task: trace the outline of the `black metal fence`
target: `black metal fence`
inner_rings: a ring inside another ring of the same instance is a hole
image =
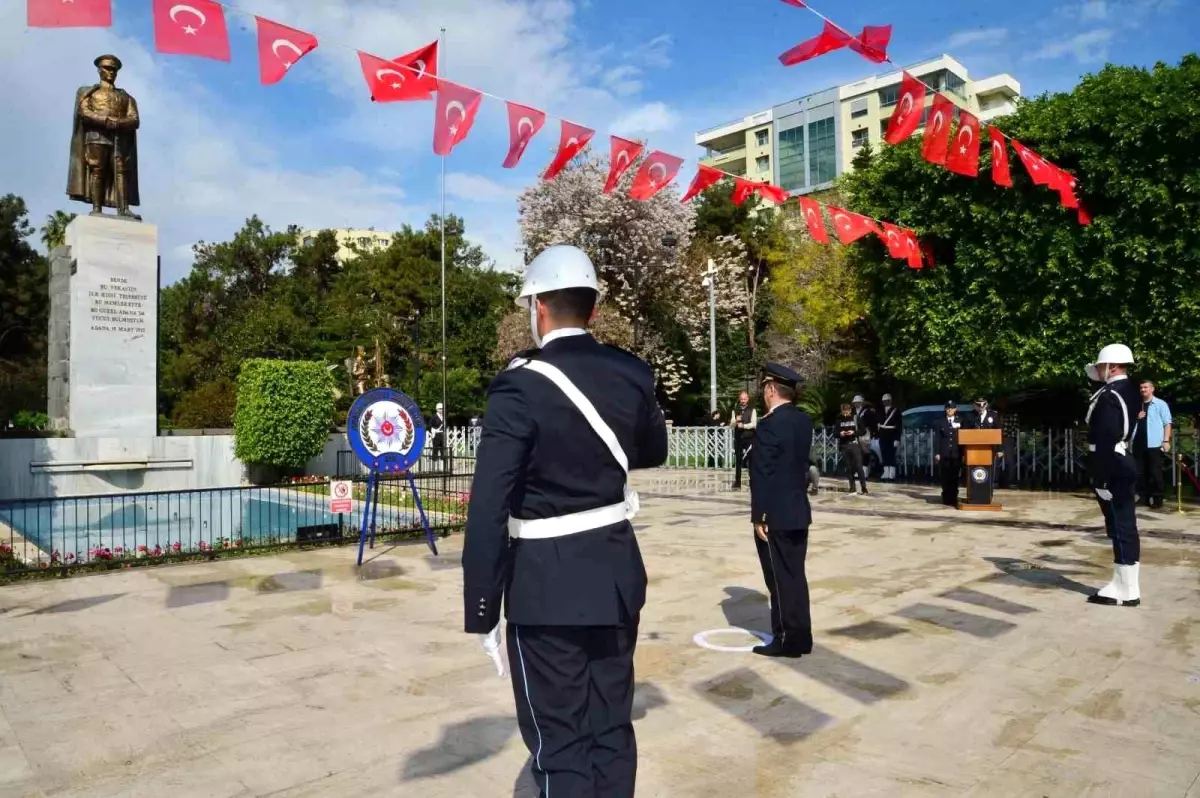
[[[307,544],[358,540],[367,477],[353,475],[355,503],[352,513],[334,514],[329,511],[329,482],[323,479],[270,486],[116,494],[0,501],[0,577],[41,569],[68,570],[81,567],[123,567],[173,559],[214,558],[235,552],[303,546]],[[436,534],[446,534],[464,525],[472,474],[445,472],[414,475],[430,525]],[[406,478],[400,476],[380,477],[376,534],[380,539],[424,536],[419,516]]]

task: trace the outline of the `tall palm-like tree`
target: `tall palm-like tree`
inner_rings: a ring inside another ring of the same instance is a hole
[[[41,239],[49,252],[56,247],[65,244],[65,231],[69,223],[76,217],[76,213],[70,213],[59,210],[48,216],[41,230]]]

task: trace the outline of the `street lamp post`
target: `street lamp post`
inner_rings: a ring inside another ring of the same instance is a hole
[[[708,268],[701,284],[707,286],[709,290],[710,323],[710,413],[717,411],[717,372],[716,349],[715,318],[715,265],[711,257],[708,261]]]

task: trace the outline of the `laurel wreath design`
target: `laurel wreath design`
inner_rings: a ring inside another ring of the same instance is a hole
[[[369,408],[363,415],[359,426],[360,436],[365,446],[374,456],[380,453],[370,433],[370,423],[372,416],[372,412]],[[414,426],[409,414],[401,407],[400,418],[405,428],[405,434],[402,449],[406,451],[411,448],[415,435]]]

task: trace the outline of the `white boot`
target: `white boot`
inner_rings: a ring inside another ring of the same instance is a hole
[[[895,471],[895,466],[891,466],[887,468],[887,477],[889,481],[894,481],[896,476]]]
[[[1124,576],[1124,584],[1125,592],[1122,600],[1123,606],[1136,606],[1140,605],[1139,562],[1132,565],[1117,567],[1125,569]]]
[[[1095,593],[1087,598],[1090,603],[1106,605],[1119,605],[1124,597],[1122,565],[1114,565],[1113,575],[1111,581]]]

